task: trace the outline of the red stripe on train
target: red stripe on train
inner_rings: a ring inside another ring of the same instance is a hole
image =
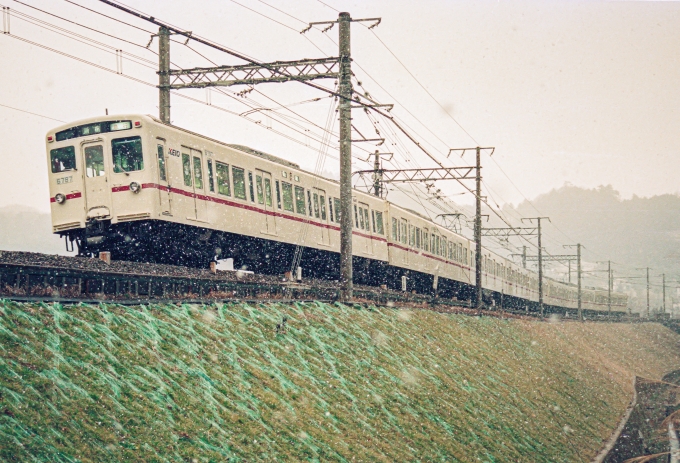
[[[82,196],[81,192],[74,192],[76,193],[67,194],[65,197],[67,200],[72,199],[80,198]],[[51,203],[56,202],[56,201],[55,197],[51,197],[50,200]]]

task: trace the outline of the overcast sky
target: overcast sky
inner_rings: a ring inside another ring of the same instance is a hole
[[[441,160],[449,147],[495,146],[494,161],[484,160],[484,175],[491,199],[499,204],[531,198],[569,182],[586,188],[610,183],[626,197],[679,192],[680,152],[680,68],[678,61],[680,38],[680,2],[438,1],[367,1],[311,0],[127,1],[128,5],[262,61],[288,60],[336,55],[337,27],[324,34],[316,28],[304,36],[298,33],[307,21],[334,20],[338,11],[348,11],[355,18],[382,17],[379,27],[370,30],[358,23],[352,25],[353,70],[366,91],[383,103],[396,103],[393,112]],[[135,19],[95,0],[27,0],[23,2],[0,0],[13,11],[10,33],[0,36],[0,136],[0,205],[21,204],[49,210],[44,135],[61,122],[13,110],[8,106],[67,122],[97,115],[136,112],[157,115],[157,90],[117,74],[114,47],[147,59],[146,68],[124,59],[122,73],[155,85],[155,55],[145,48],[149,34],[75,6],[74,2],[153,32],[155,26]],[[323,94],[296,83],[263,85],[247,95],[247,103],[273,108],[322,97],[320,101],[290,106],[299,116],[277,109],[290,127],[264,116],[268,111],[256,113],[248,120],[225,111],[172,96],[172,122],[230,143],[241,143],[287,158],[309,169],[336,175],[337,151],[332,149],[322,166],[318,166],[319,144],[314,141],[315,128],[295,118],[302,116],[323,127],[332,102]],[[182,93],[238,114],[248,109],[235,86],[225,94],[195,90]],[[382,147],[398,153],[394,160],[404,166],[426,166],[432,163],[403,137],[393,135],[396,145]],[[29,23],[33,20],[22,13],[99,41],[102,51]],[[210,63],[184,46],[172,43],[172,61],[182,67],[206,66]],[[190,42],[191,46],[218,64],[241,64],[237,59]],[[376,136],[374,127],[361,110],[354,110],[356,127],[369,138]],[[108,72],[28,43],[20,38],[90,61],[115,72]],[[376,148],[364,143],[354,149],[359,158]],[[35,7],[95,29],[89,30],[39,11]],[[376,125],[385,135],[392,132],[384,120]],[[95,31],[104,32],[134,43],[123,42]],[[467,202],[472,199],[454,195],[453,200]],[[368,167],[357,160],[355,169]],[[332,88],[332,80],[319,82]],[[156,39],[149,48],[157,50]]]

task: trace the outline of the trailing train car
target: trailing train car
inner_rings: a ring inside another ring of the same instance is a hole
[[[46,137],[53,232],[63,236],[71,249],[76,245],[81,256],[109,250],[115,259],[203,266],[215,258],[232,257],[237,266],[262,273],[279,274],[289,270],[298,250],[304,250],[301,265],[305,275],[338,279],[340,240],[339,183],[303,170],[296,164],[242,145],[227,144],[162,122],[153,117],[132,114],[113,117],[99,117],[68,124],[49,132]],[[474,247],[469,240],[440,226],[420,214],[363,192],[353,191],[353,262],[355,282],[399,289],[405,281],[408,290],[429,293],[436,285],[438,296],[471,300],[474,287]],[[520,307],[538,302],[537,275],[483,248],[482,271],[486,303]],[[550,281],[545,292],[545,304],[574,309],[576,302],[573,286]],[[587,289],[584,293],[583,304],[592,310],[603,310],[600,291]],[[625,309],[625,295],[616,295],[616,310]]]

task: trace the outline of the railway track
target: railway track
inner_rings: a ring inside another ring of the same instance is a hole
[[[274,302],[309,302],[314,301],[331,302],[339,300],[339,291],[336,282],[308,279],[301,282],[288,281],[277,276],[261,275],[237,271],[215,271],[167,265],[121,261],[104,262],[98,259],[23,252],[0,251],[0,298],[21,302],[45,302],[67,304],[117,303],[127,305],[176,303],[241,302],[261,303]],[[437,311],[508,317],[540,317],[537,312],[518,310],[506,307],[480,311],[471,308],[469,302],[446,299],[435,299],[430,295],[400,292],[383,288],[356,286],[355,291],[355,304],[392,306],[396,305]],[[616,315],[612,317],[604,313],[586,313],[587,320],[631,322],[640,321],[638,317]],[[557,307],[546,307],[546,316],[575,319],[577,312]]]
[[[165,265],[130,262],[112,262],[108,264],[97,259],[58,256],[32,253],[1,251],[0,256],[0,298],[26,302],[94,303],[113,302],[124,304],[223,301],[283,302],[290,301],[336,301],[339,296],[339,290],[333,282],[321,280],[288,281],[275,276],[257,275],[236,271],[212,271]],[[432,302],[432,297],[425,295],[398,292],[380,288],[358,287],[355,293],[357,301],[386,305],[400,303],[428,305]],[[439,305],[455,307],[468,307],[467,301],[438,301]]]

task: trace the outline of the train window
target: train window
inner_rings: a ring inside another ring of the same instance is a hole
[[[447,257],[448,248],[447,244],[447,240],[446,238],[442,236],[441,238],[441,242],[440,255],[445,258]]]
[[[437,255],[441,255],[441,246],[440,248],[441,242],[440,237],[439,235],[435,235],[435,247],[433,253]]]
[[[165,164],[164,151],[164,146],[160,144],[158,145],[157,146],[158,164],[159,170],[159,176],[160,180],[165,181],[167,181]]]
[[[422,243],[421,238],[421,234],[422,232],[420,228],[416,226],[415,231],[415,247],[418,249],[420,249]]]
[[[359,215],[360,227],[363,231],[368,229],[368,225],[367,220],[365,222],[365,216],[363,207],[359,207]]]
[[[320,208],[320,212],[322,221],[326,221],[326,214],[325,197],[324,195],[320,195],[319,204]]]
[[[467,266],[468,262],[468,252],[467,248],[464,248],[464,262]]]
[[[377,234],[384,235],[383,220],[383,213],[381,212],[375,211],[376,225]]]
[[[213,174],[213,164],[211,159],[208,159],[207,162],[208,172],[209,188],[212,193],[213,191],[214,193],[215,189]]]
[[[261,175],[256,175],[256,181],[257,199],[259,204],[264,204],[264,195],[263,180]]]
[[[358,206],[354,205],[354,212],[355,224],[355,228],[359,228],[359,224],[358,215],[357,207]]]
[[[264,178],[264,184],[265,200],[266,206],[271,207],[272,207],[273,202],[272,201],[272,196],[271,179],[269,178]]]
[[[308,189],[307,194],[308,208],[310,217],[314,216],[313,215],[313,211],[311,195],[311,191],[309,190]]]
[[[371,210],[372,228],[373,233],[376,233],[375,214],[375,211],[373,210]]]
[[[230,196],[231,194],[230,188],[229,171],[229,166],[220,162],[216,162],[216,171],[217,177],[218,193],[223,195]]]
[[[368,208],[364,208],[365,226],[365,230],[370,232],[369,215],[369,210]]]
[[[333,198],[329,196],[328,201],[329,210],[330,220],[331,222],[335,221],[333,211]]]
[[[463,262],[463,255],[462,248],[462,244],[459,243],[457,246],[457,251],[458,249],[457,256],[458,256],[457,260],[460,260],[458,261]]]
[[[104,162],[103,145],[94,145],[85,147],[84,152],[86,164],[86,177],[96,177],[105,175],[104,166]]]
[[[298,182],[300,181],[300,177],[298,175],[294,175],[294,179],[297,183]]]
[[[190,156],[186,153],[182,153],[183,176],[184,180],[184,184],[187,186],[192,186],[192,181],[190,160]]]
[[[303,215],[306,215],[305,200],[305,191],[303,187],[295,186],[295,194],[296,208],[296,212]]]
[[[392,236],[393,240],[398,241],[398,223],[396,218],[392,218]]]
[[[276,190],[277,204],[277,208],[280,209],[282,208],[281,196],[280,189],[279,181],[277,179],[275,182]]]
[[[255,198],[253,182],[253,177],[252,172],[248,171],[248,183],[249,187],[250,199],[251,202],[255,202]]]
[[[112,139],[112,153],[114,168],[114,172],[118,173],[125,172],[138,171],[143,169],[144,165],[142,149],[141,136],[131,137]]]
[[[76,166],[75,150],[73,146],[66,146],[68,147],[59,148],[51,150],[50,153],[51,157],[52,173],[58,173],[70,170],[75,170]]]
[[[236,167],[232,167],[233,182],[234,188],[234,197],[245,200],[246,198],[245,173],[245,170],[241,168]]]
[[[428,252],[429,252],[429,233],[427,228],[424,228],[423,231],[423,249]]]
[[[401,241],[403,244],[407,244],[408,240],[408,229],[407,225],[408,223],[406,219],[401,219]]]
[[[337,198],[333,198],[333,202],[335,209],[335,219],[337,223],[341,223],[341,211],[340,200]]]
[[[292,185],[286,182],[282,182],[282,186],[283,204],[284,210],[291,212],[294,212],[293,197],[293,192]]]
[[[203,189],[203,183],[202,168],[201,157],[193,157],[194,176],[194,180],[195,188],[199,189]]]
[[[320,217],[319,206],[319,198],[317,193],[314,193],[313,196],[313,205],[315,219]]]

